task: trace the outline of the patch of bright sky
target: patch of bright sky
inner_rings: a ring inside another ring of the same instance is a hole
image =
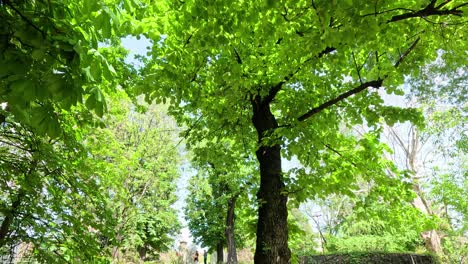
[[[125,61],[133,65],[137,68],[141,68],[144,64],[139,60],[136,58],[139,56],[147,57],[152,45],[152,44],[151,40],[147,39],[146,37],[142,36],[138,39],[137,37],[132,36],[128,36],[122,39],[121,38],[122,44],[122,46],[128,50],[129,50],[129,53]]]
[[[177,195],[178,199],[174,205],[174,207],[179,213],[179,220],[183,227],[175,242],[176,243],[175,247],[177,247],[179,241],[183,241],[191,243],[192,241],[191,233],[187,227],[187,223],[184,218],[185,216],[183,212],[183,207],[185,206],[185,202],[188,195],[188,187],[189,179],[197,173],[192,167],[188,160],[185,160],[179,169],[181,177],[177,180]],[[184,151],[183,149],[178,151]]]

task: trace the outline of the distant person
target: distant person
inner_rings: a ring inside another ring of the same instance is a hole
[[[207,264],[208,252],[206,250],[205,248],[203,256],[204,258],[204,264]]]
[[[198,263],[199,261],[199,255],[198,251],[195,251],[194,258],[194,263]]]

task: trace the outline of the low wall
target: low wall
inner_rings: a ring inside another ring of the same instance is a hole
[[[399,253],[345,253],[341,254],[319,255],[314,256],[302,257],[298,263],[305,264],[380,264],[384,263],[389,264],[436,264],[440,263],[433,257],[428,255],[411,254]]]

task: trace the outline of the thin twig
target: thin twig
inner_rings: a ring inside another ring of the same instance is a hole
[[[414,12],[416,11],[411,9],[405,8],[393,8],[395,9],[391,9],[378,12],[374,11],[374,13],[371,13],[362,15],[362,17],[372,16],[376,16],[382,14],[391,12],[399,10],[410,11],[410,12]]]
[[[408,55],[415,47],[419,41],[420,39],[420,37],[418,37],[406,51],[401,55],[399,59],[395,64],[394,66],[395,68],[399,66]]]
[[[360,73],[360,69],[357,64],[357,62],[353,51],[352,54],[352,55],[355,67],[356,67],[358,77],[361,84],[362,85],[363,81],[362,83],[362,79]]]

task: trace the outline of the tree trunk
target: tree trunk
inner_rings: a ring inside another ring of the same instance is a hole
[[[421,236],[425,243],[426,249],[431,252],[439,255],[443,253],[441,242],[441,238],[439,234],[436,230],[429,230],[421,233]],[[414,207],[418,209],[422,212],[428,215],[434,215],[431,211],[427,201],[422,197],[420,189],[418,183],[413,183],[413,189],[415,190],[416,196],[412,203]]]
[[[419,179],[422,178],[419,174],[420,172],[418,164],[418,154],[421,151],[420,146],[420,139],[418,130],[413,128],[411,131],[411,141],[408,147],[408,163],[409,167],[414,173],[413,185],[413,189],[416,194],[416,197],[413,202],[413,206],[418,209],[425,214],[430,215],[434,215],[431,209],[430,203],[424,197],[423,193],[419,184]],[[441,239],[439,235],[436,230],[429,230],[420,234],[423,239],[427,250],[436,254],[442,254]]]
[[[258,94],[251,100],[253,109],[253,114],[252,121],[258,135],[258,142],[259,146],[256,154],[260,167],[260,187],[257,196],[259,205],[258,214],[257,232],[256,249],[254,258],[255,264],[271,264],[276,263],[285,264],[289,263],[291,253],[288,247],[287,204],[287,194],[284,193],[284,184],[281,165],[281,152],[280,142],[276,142],[268,146],[262,144],[266,136],[278,127],[277,121],[271,111],[269,102],[263,102]]]
[[[223,263],[224,259],[223,261],[223,244],[222,242],[218,242],[217,246],[216,246],[217,262],[219,264],[219,263]]]
[[[422,155],[420,143],[421,139],[418,131],[415,127],[411,127],[408,136],[408,143],[406,143],[394,129],[390,128],[390,131],[404,152],[406,159],[406,163],[407,169],[411,170],[414,173],[412,187],[417,197],[412,201],[412,205],[426,215],[436,215],[432,212],[430,202],[425,199],[423,191],[419,183],[419,179],[424,177],[420,173],[420,164],[418,161],[418,156]],[[442,254],[441,237],[437,231],[438,230],[429,230],[419,234],[425,243],[425,246],[427,250],[436,254]]]
[[[237,264],[238,260],[237,261],[236,243],[234,234],[235,216],[235,206],[238,195],[234,195],[233,197],[228,200],[228,208],[226,220],[226,230],[225,230],[227,245],[227,263],[230,264]]]
[[[118,247],[117,245],[113,247],[112,252],[112,259],[114,260],[118,260],[120,256],[119,249],[119,245]],[[117,233],[116,237],[116,241],[120,242],[120,241],[122,237],[121,235]]]
[[[147,250],[146,245],[142,245],[144,246],[138,247],[137,251],[138,250],[140,260],[144,261],[146,260],[146,256]]]

